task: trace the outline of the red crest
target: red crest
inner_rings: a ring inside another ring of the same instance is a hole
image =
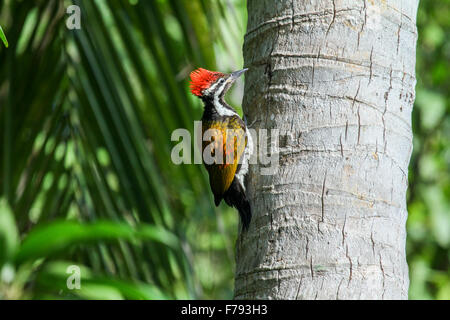
[[[190,85],[190,89],[192,93],[197,96],[201,97],[204,90],[210,87],[212,83],[213,83],[219,78],[224,76],[224,73],[210,71],[202,68],[193,71],[190,75],[191,80]]]

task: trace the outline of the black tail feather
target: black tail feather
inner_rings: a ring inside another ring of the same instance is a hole
[[[246,197],[244,189],[236,178],[235,178],[232,183],[230,187],[224,195],[223,198],[228,205],[234,207],[238,210],[244,230],[248,230],[251,220],[252,216],[250,204]]]
[[[216,207],[218,207],[220,204],[222,200],[222,196],[220,196],[214,195],[214,202]]]

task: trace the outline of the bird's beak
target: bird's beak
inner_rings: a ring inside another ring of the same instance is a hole
[[[233,81],[237,80],[239,77],[247,71],[248,71],[248,68],[247,68],[231,73],[231,75],[230,79]]]

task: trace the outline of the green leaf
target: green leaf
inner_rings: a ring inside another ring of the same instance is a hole
[[[6,48],[10,47],[9,46],[6,36],[3,31],[2,27],[0,25],[0,38],[3,42]]]
[[[5,198],[0,198],[0,270],[2,265],[10,259],[15,252],[17,248],[19,239],[18,232],[16,224],[13,213],[8,203]]]
[[[82,299],[91,300],[123,300],[124,298],[120,291],[116,288],[111,286],[97,283],[85,283],[82,287],[77,293]]]
[[[445,38],[445,34],[441,27],[438,24],[434,23],[430,23],[430,24],[426,26],[423,32],[424,38],[424,42],[432,46],[438,46],[443,42]]]
[[[425,128],[430,129],[434,127],[439,121],[445,113],[446,105],[445,97],[441,94],[430,90],[418,89],[417,92],[416,102],[421,111],[422,119],[422,123]]]
[[[450,236],[449,232],[450,228],[450,224],[449,215],[450,209],[446,200],[445,194],[443,193],[441,189],[436,186],[431,186],[424,191],[424,195],[425,203],[429,206],[430,210],[431,231],[436,240],[439,245],[443,247],[447,247],[450,243]]]
[[[158,242],[173,247],[177,247],[177,237],[163,229],[148,225],[143,225],[136,229],[133,228],[127,224],[107,221],[99,221],[89,224],[83,224],[73,221],[59,221],[39,226],[33,229],[28,236],[24,239],[16,256],[16,261],[20,263],[24,261],[43,257],[47,257],[78,244],[83,244],[92,242],[118,240],[127,240],[131,241],[139,239]]]
[[[60,261],[55,261],[46,264],[41,270],[37,276],[37,280],[41,287],[50,288],[57,292],[64,292],[65,295],[74,295],[80,298],[85,299],[117,300],[121,299],[144,300],[157,300],[168,299],[169,297],[162,293],[160,289],[153,285],[135,281],[119,279],[95,275],[94,272],[87,267],[76,262]],[[80,289],[75,289],[71,290],[67,288],[67,280],[70,274],[67,271],[70,266],[75,266],[79,267],[80,273]]]

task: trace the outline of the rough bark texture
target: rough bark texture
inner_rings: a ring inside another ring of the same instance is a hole
[[[235,297],[241,299],[405,299],[408,295],[408,270],[405,254],[405,224],[407,217],[406,198],[408,165],[412,148],[411,114],[415,93],[416,15],[418,0],[248,0],[249,21],[244,48],[245,66],[251,68],[247,75],[243,106],[249,123],[254,122],[253,128],[277,128],[286,136],[279,139],[280,164],[274,176],[260,175],[260,165],[251,166],[248,189],[254,215],[249,231],[240,235],[237,244],[237,259]]]

